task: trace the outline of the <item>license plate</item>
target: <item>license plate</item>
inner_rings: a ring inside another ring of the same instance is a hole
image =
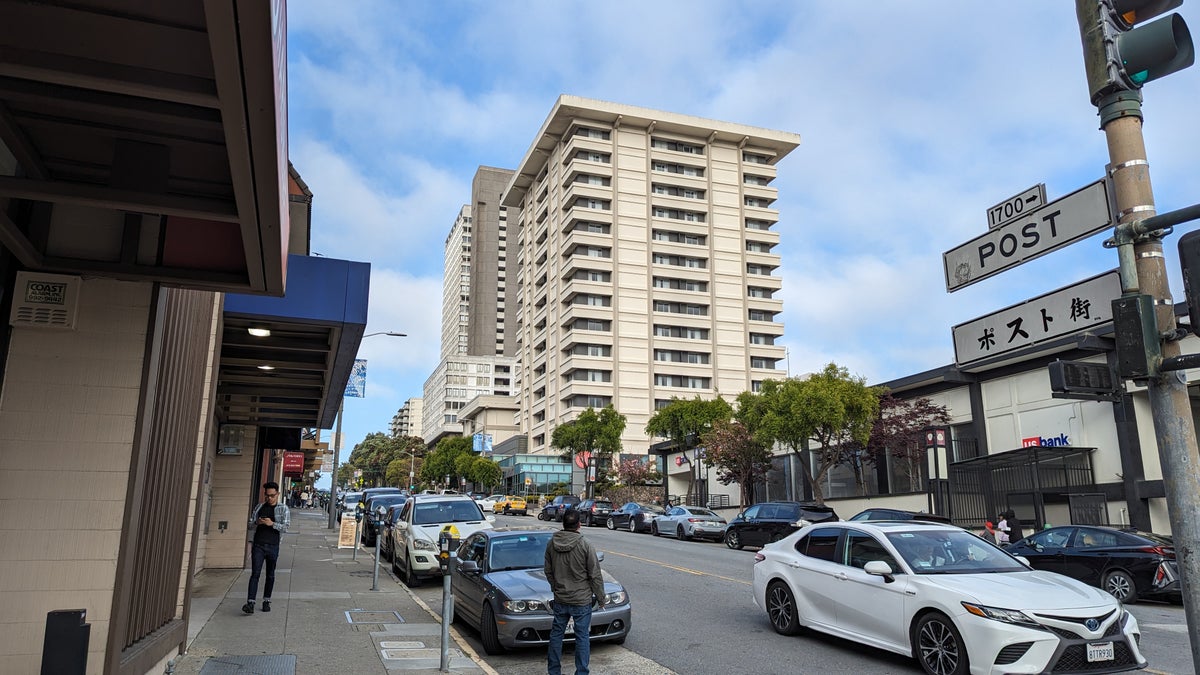
[[[1087,644],[1087,662],[1110,661],[1115,659],[1114,647],[1112,642],[1105,642],[1103,643],[1091,643]]]
[[[572,617],[568,622],[565,629],[565,635],[574,635],[574,622]],[[1109,643],[1110,653],[1111,651],[1111,643]],[[1090,657],[1090,650],[1089,653],[1089,660],[1091,660]],[[1089,649],[1091,646],[1089,644]],[[1112,658],[1111,656],[1108,658]]]

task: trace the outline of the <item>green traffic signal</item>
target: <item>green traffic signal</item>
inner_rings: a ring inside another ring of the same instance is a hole
[[[1093,103],[1098,105],[1102,98],[1113,93],[1139,89],[1146,83],[1183,69],[1195,63],[1194,46],[1186,22],[1176,13],[1141,26],[1137,25],[1182,4],[1182,0],[1076,0],[1077,10],[1090,96]]]

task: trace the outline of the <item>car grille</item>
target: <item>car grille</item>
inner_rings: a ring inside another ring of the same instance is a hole
[[[1083,636],[1073,631],[1055,627],[1044,625],[1042,626],[1064,639],[1073,640],[1083,639]],[[1105,638],[1120,635],[1122,632],[1121,621],[1116,621],[1107,630],[1103,637]]]
[[[1137,665],[1127,644],[1123,641],[1114,641],[1114,660],[1110,661],[1088,662],[1086,656],[1086,644],[1073,645],[1066,648],[1054,666],[1051,672],[1059,673],[1068,672],[1108,671],[1118,668]]]
[[[1024,656],[1027,651],[1031,648],[1034,642],[1023,642],[1010,645],[1002,649],[995,660],[995,665],[1006,665],[1014,663]]]

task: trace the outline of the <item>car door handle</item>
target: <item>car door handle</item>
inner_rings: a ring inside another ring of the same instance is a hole
[[[849,576],[843,572],[838,572],[831,575],[835,578],[842,581],[846,581],[849,580]]]

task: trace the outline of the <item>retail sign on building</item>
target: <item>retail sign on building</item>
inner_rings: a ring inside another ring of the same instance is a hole
[[[962,367],[1022,348],[1103,325],[1112,321],[1111,302],[1122,295],[1118,271],[1113,270],[1100,275],[953,327],[952,331],[957,365]]]
[[[302,452],[285,452],[283,455],[283,473],[286,475],[301,475],[304,471],[305,454]]]

